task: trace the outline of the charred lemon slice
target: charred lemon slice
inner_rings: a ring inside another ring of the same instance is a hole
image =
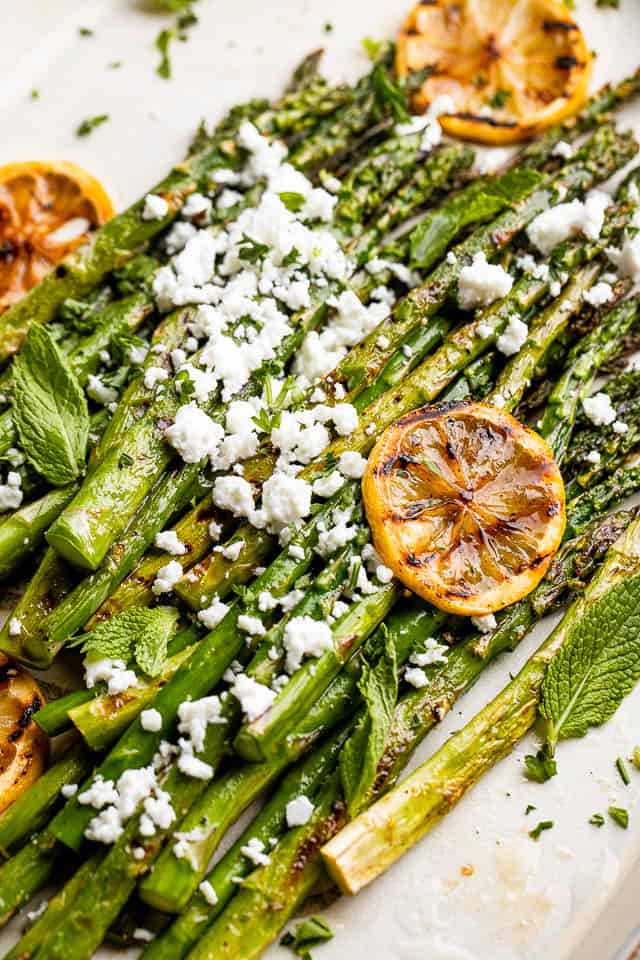
[[[503,411],[481,402],[423,407],[401,419],[386,430],[371,453],[363,480],[364,501],[375,547],[385,563],[408,588],[444,611],[464,615],[483,615],[505,607],[529,593],[543,577],[561,541],[565,526],[565,502],[562,478],[546,441]]]
[[[410,13],[401,31],[397,46],[397,71],[402,76],[429,67],[433,71],[414,97],[414,108],[421,112],[439,95],[449,95],[457,112],[440,117],[441,126],[451,135],[492,144],[507,144],[531,137],[544,128],[575,112],[586,98],[592,60],[581,31],[564,6],[554,0],[422,0]]]
[[[15,302],[42,279],[60,260],[84,241],[91,230],[113,216],[114,210],[110,200],[100,183],[80,167],[68,162],[47,163],[35,161],[0,166],[0,311]]]
[[[33,715],[44,703],[43,697],[34,679],[25,671],[12,664],[3,657],[0,666],[0,813],[13,803],[42,773],[46,764],[48,740],[47,735],[36,725]]]

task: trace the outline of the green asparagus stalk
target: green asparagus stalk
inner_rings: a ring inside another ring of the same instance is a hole
[[[500,759],[508,754],[535,722],[541,689],[548,665],[597,603],[602,606],[618,584],[640,574],[640,519],[635,519],[611,548],[603,565],[586,589],[573,603],[560,623],[510,683],[460,731],[456,733],[422,766],[351,823],[323,849],[323,859],[333,878],[344,892],[353,894],[377,877],[442,819],[471,786]]]
[[[78,488],[76,483],[67,486],[51,490],[38,499],[18,509],[0,522],[0,578],[5,578],[16,570],[18,565],[40,547],[45,532],[64,507],[71,501]]]
[[[549,397],[542,420],[541,431],[552,447],[557,461],[562,461],[568,445],[579,404],[591,391],[595,373],[619,348],[620,340],[637,320],[639,303],[638,297],[631,297],[614,310],[606,312],[603,319],[590,334],[573,348],[564,372]]]
[[[206,877],[216,899],[213,905],[201,889],[195,893],[185,911],[157,938],[144,951],[145,960],[179,960],[221,912],[237,890],[239,882],[253,870],[253,865],[241,851],[252,840],[259,840],[268,851],[274,839],[281,835],[286,828],[286,809],[289,802],[301,796],[313,797],[336,765],[338,756],[344,742],[345,732],[332,736],[285,775],[274,793],[229,850]]]
[[[344,805],[336,797],[338,786],[335,773],[318,796],[313,813],[308,823],[287,833],[275,849],[270,864],[259,868],[244,881],[239,891],[215,922],[188,955],[191,960],[210,960],[223,956],[246,960],[255,960],[274,939],[324,875],[324,868],[316,852],[336,834],[344,822]],[[259,919],[259,923],[246,923],[248,917]]]
[[[48,882],[60,861],[59,855],[60,851],[54,838],[45,830],[33,835],[17,853],[0,866],[0,927],[4,926],[19,909],[40,889]]]
[[[5,956],[3,960],[30,960],[35,954],[40,944],[54,932],[63,922],[69,910],[77,898],[91,881],[104,855],[104,851],[97,851],[88,857],[78,868],[68,881],[52,898],[48,903],[45,911],[34,922],[13,947]]]
[[[54,806],[60,798],[60,792],[63,786],[75,783],[87,774],[91,766],[91,759],[88,753],[81,745],[76,744],[65,755],[45,772],[26,793],[22,794],[0,817],[0,851],[5,856],[30,834],[41,828],[50,817]]]
[[[567,535],[576,535],[583,530],[593,510],[610,508],[621,502],[640,488],[640,468],[636,455],[629,465],[623,465],[604,480],[570,501],[570,507],[567,512]]]

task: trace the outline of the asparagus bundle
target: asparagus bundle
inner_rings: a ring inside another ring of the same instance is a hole
[[[178,601],[207,617],[222,616],[204,637],[198,626],[177,633],[158,676],[140,679],[124,699],[83,690],[43,711],[42,725],[56,732],[73,720],[94,750],[112,746],[90,778],[45,827],[64,782],[87,769],[87,754],[69,754],[0,826],[2,849],[12,852],[32,829],[41,830],[0,869],[0,898],[5,918],[51,875],[63,844],[79,851],[86,836],[107,841],[98,792],[127,774],[154,770],[152,793],[131,805],[108,852],[89,856],[11,956],[88,958],[136,887],[156,907],[187,912],[148,953],[182,957],[212,920],[216,920],[193,955],[257,956],[323,874],[317,850],[346,820],[336,765],[344,747],[368,719],[364,680],[378,666],[402,685],[402,666],[428,636],[441,636],[443,615],[403,601],[397,583],[361,577],[361,552],[368,539],[355,475],[318,501],[275,559],[277,530],[258,529],[222,513],[201,462],[177,462],[163,436],[198,380],[175,372],[166,352],[149,356],[106,428],[80,492],[97,526],[65,541],[78,487],[56,490],[6,520],[6,542],[18,544],[21,531],[33,531],[34,541],[54,523],[44,560],[15,615],[21,630],[4,630],[3,646],[27,660],[44,664],[95,614],[91,627],[154,601],[163,554],[144,554],[169,522],[184,551],[173,563],[188,576],[175,584]],[[292,330],[241,391],[200,403],[220,425],[235,397],[260,400],[261,440],[242,468],[257,502],[278,465],[273,435],[278,416],[290,410],[304,416],[321,404],[336,411],[344,399],[361,420],[302,466],[301,483],[326,482],[346,456],[367,455],[379,431],[404,412],[440,396],[485,396],[508,409],[517,405],[552,351],[562,356],[580,317],[594,328],[574,345],[544,414],[542,428],[559,455],[571,460],[571,426],[599,368],[616,353],[637,315],[637,299],[624,300],[625,282],[611,286],[606,309],[592,317],[588,298],[603,273],[602,250],[622,243],[634,211],[634,176],[624,185],[597,236],[559,245],[547,271],[522,267],[523,230],[565,196],[578,197],[631,159],[637,145],[601,119],[637,88],[637,77],[598,96],[580,116],[522,153],[514,170],[464,186],[439,202],[469,164],[469,152],[447,145],[421,158],[422,137],[392,135],[388,119],[369,137],[360,136],[386,105],[380,101],[380,64],[354,88],[326,88],[310,62],[301,70],[300,86],[273,109],[254,104],[235,112],[187,163],[175,190],[207,189],[211,170],[241,177],[249,153],[236,137],[248,116],[261,132],[285,134],[293,163],[329,182],[320,165],[340,160],[344,175],[331,230],[340,247],[355,256],[348,280],[310,284],[310,306],[287,311]],[[566,544],[541,589],[505,615],[492,636],[473,635],[451,651],[428,689],[403,694],[393,710],[377,775],[364,803],[393,783],[414,746],[492,657],[515,645],[534,620],[591,569],[604,544],[630,520],[627,514],[603,522],[602,511],[636,484],[630,440],[601,466],[602,487],[570,504],[570,529],[587,532]],[[348,292],[370,307],[384,279],[390,303],[398,297],[394,271],[415,285],[417,276],[400,272],[397,260],[431,273],[382,322],[348,345],[333,372],[310,387],[284,380],[281,397],[260,395],[271,377],[287,374],[311,331],[331,333],[339,308],[327,300]],[[453,301],[461,296],[461,270],[482,253],[489,260],[503,256],[516,281],[506,297],[484,308],[475,320],[458,327]],[[200,889],[209,858],[225,832],[252,800],[313,746],[315,750],[286,776],[265,808]],[[184,702],[214,700],[224,673],[227,683],[215,718],[190,748],[170,746]],[[330,646],[299,664],[287,644],[288,628],[297,621],[320,624],[331,615]],[[60,276],[30,302],[34,322],[51,320],[58,297],[86,295],[71,264],[69,281]],[[262,201],[265,184],[238,182],[241,192],[208,234],[214,241]],[[156,341],[180,349],[198,312],[182,305],[155,330]],[[515,315],[529,326],[526,343],[502,369],[498,348]],[[307,791],[313,797],[313,816],[296,830],[287,832],[288,804]],[[436,204],[409,237],[384,244],[389,232],[425,204]],[[128,235],[139,245],[158,235],[180,205],[169,195],[166,221],[122,235],[124,257]],[[237,894],[238,879],[250,871],[255,842],[283,838]],[[3,317],[7,356],[25,329],[26,310]],[[600,126],[567,164],[554,154],[554,145]],[[116,263],[85,255],[84,269],[102,283]],[[337,516],[346,516],[354,534],[342,545],[328,538]],[[242,684],[270,701],[256,713],[238,693]],[[165,397],[145,383],[149,370],[160,370]],[[96,357],[82,342],[78,380]],[[292,190],[280,192],[282,202],[297,208],[306,198]],[[250,235],[243,240],[246,257],[265,257]],[[210,524],[222,528],[223,542],[214,552]],[[346,586],[349,609],[331,614]],[[98,568],[82,581],[74,564]],[[233,744],[237,757],[215,776]],[[139,303],[149,317],[150,300],[141,295]],[[80,801],[94,791],[98,807]]]

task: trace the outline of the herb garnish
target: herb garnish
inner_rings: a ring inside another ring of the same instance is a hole
[[[142,608],[131,608],[98,625],[95,629],[78,638],[73,645],[80,646],[83,653],[113,659],[119,659],[127,663],[133,660],[149,676],[157,676],[161,671],[167,655],[167,643],[175,629],[178,618],[178,611],[171,607],[157,607],[152,609]]]
[[[92,131],[109,120],[111,115],[107,114],[101,114],[83,120],[76,129],[76,135],[80,137],[88,136]]]
[[[538,840],[543,831],[551,829],[554,825],[554,821],[548,820],[540,821],[536,827],[529,832],[529,836],[534,840]]]
[[[588,823],[596,826],[600,828],[604,825],[605,821],[604,817],[600,813],[596,813],[589,819]]]
[[[627,829],[629,821],[629,815],[627,809],[611,806],[608,809],[609,816],[623,829]]]
[[[295,933],[288,932],[284,934],[280,941],[281,945],[290,947],[293,952],[303,960],[311,960],[310,948],[332,939],[334,935],[326,920],[319,916],[313,916],[299,922],[296,926]]]

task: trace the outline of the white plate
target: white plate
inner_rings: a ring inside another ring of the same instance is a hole
[[[640,773],[633,771],[631,787],[623,787],[613,763],[640,742],[640,694],[629,696],[612,722],[582,740],[561,745],[558,776],[543,787],[527,782],[522,775],[522,757],[534,748],[532,739],[492,771],[437,829],[381,879],[353,900],[344,899],[325,912],[337,936],[316,954],[324,960],[366,955],[373,960],[414,960],[417,956],[438,960],[607,960],[615,955],[638,920],[636,898],[640,844]],[[172,52],[174,75],[169,83],[156,76],[153,38],[164,22],[133,0],[94,0],[81,5],[72,0],[24,0],[3,17],[0,45],[3,79],[0,91],[0,161],[64,158],[84,164],[105,182],[120,207],[144,192],[183,154],[191,133],[202,115],[213,121],[229,105],[255,95],[277,95],[295,62],[316,46],[327,46],[326,67],[332,78],[352,77],[366,67],[360,48],[361,37],[391,35],[405,10],[405,3],[363,0],[199,0],[200,23],[186,44],[176,43]],[[639,0],[622,0],[620,12],[595,9],[594,0],[578,1],[578,16],[597,55],[594,84],[624,76],[638,65]],[[418,752],[421,761],[500,689],[542,638],[539,629],[515,654],[496,663]],[[625,832],[609,822],[601,830],[587,824],[588,817],[613,803],[630,810],[630,828]],[[73,134],[81,119],[108,112],[112,120],[83,140]],[[554,819],[555,827],[534,843],[526,833],[540,819]],[[640,106],[624,113],[640,134]],[[12,942],[17,925],[0,936],[0,948]],[[78,26],[94,28],[94,37],[80,38]],[[292,956],[275,946],[269,957]],[[41,92],[38,101],[29,99],[33,87]],[[472,866],[472,876],[462,876],[461,867]],[[121,69],[108,69],[108,63],[121,60]],[[527,803],[538,808],[525,818]]]

